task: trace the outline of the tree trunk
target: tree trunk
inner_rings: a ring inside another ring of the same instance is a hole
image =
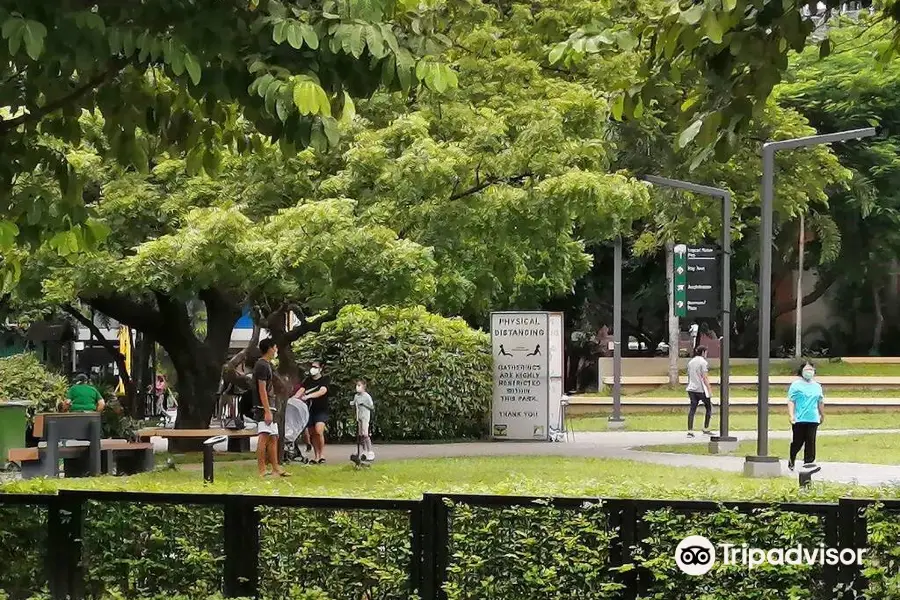
[[[222,367],[226,361],[232,330],[241,313],[240,302],[216,290],[205,290],[199,294],[207,309],[207,333],[204,340],[197,338],[185,303],[160,292],[155,293],[156,303],[135,300],[125,296],[98,297],[85,299],[91,306],[122,323],[142,332],[155,335],[157,343],[165,349],[171,359],[176,372],[175,388],[178,393],[178,415],[175,426],[179,429],[208,429],[215,407]],[[199,448],[200,441],[174,441],[170,442],[170,450],[184,451]]]
[[[679,320],[676,314],[673,300],[675,296],[674,283],[674,242],[666,242],[665,250],[666,254],[666,273],[668,296],[667,300],[668,310],[668,353],[669,365],[668,369],[669,379],[669,385],[678,385],[678,365],[680,334],[680,325]]]
[[[872,288],[875,317],[875,321],[872,345],[870,351],[870,355],[876,356],[880,355],[880,348],[883,334],[884,324],[884,315],[881,298],[881,288],[877,284],[873,283]]]

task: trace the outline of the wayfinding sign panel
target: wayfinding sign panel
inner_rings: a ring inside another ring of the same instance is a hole
[[[683,318],[688,317],[716,318],[720,315],[721,305],[721,266],[719,249],[713,245],[696,245],[676,244],[674,251],[674,304],[676,316]]]

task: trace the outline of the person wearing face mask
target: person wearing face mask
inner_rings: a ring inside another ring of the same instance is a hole
[[[802,364],[798,372],[800,378],[792,383],[788,392],[788,407],[793,433],[788,464],[789,470],[794,471],[796,457],[802,447],[804,451],[804,469],[815,469],[817,431],[824,418],[824,398],[822,386],[815,379],[815,368],[811,362],[807,361]]]
[[[374,461],[375,456],[369,432],[369,426],[374,405],[372,397],[367,391],[366,381],[360,379],[356,381],[355,388],[356,392],[351,402],[351,406],[355,408],[359,441],[361,450],[360,455],[360,460]]]
[[[311,464],[325,464],[324,454],[325,442],[324,435],[325,427],[329,417],[330,378],[323,374],[324,363],[318,360],[313,362],[309,371],[309,376],[304,380],[294,396],[308,403],[310,415],[307,427],[314,455]]]

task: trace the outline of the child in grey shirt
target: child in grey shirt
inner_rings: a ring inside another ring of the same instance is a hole
[[[373,461],[375,457],[374,452],[369,433],[369,427],[371,418],[371,414],[374,409],[374,405],[373,400],[366,390],[366,383],[363,379],[356,380],[356,392],[351,402],[351,406],[355,407],[358,430],[358,435],[360,439],[361,450],[360,457],[363,460]]]

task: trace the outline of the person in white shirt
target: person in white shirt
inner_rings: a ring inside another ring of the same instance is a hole
[[[356,381],[356,392],[351,402],[351,406],[355,408],[359,440],[361,451],[360,460],[374,461],[375,455],[371,440],[369,429],[371,419],[371,415],[374,409],[374,404],[371,396],[367,391],[367,385],[364,380],[360,379]]]
[[[691,340],[691,347],[693,351],[697,348],[699,335],[699,326],[697,322],[695,322],[690,325],[689,331]]]
[[[688,417],[688,437],[695,437],[693,430],[694,418],[698,405],[702,402],[705,408],[705,413],[703,433],[707,435],[712,435],[709,429],[711,417],[711,388],[708,377],[709,367],[706,358],[707,350],[705,346],[699,345],[694,350],[694,356],[687,365],[688,384],[686,389],[690,402],[690,407]]]

